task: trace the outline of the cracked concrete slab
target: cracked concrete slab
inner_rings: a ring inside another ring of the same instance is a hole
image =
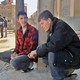
[[[49,70],[49,69],[44,67],[42,63],[39,63],[39,64],[38,67],[39,65],[38,69],[34,70],[30,72],[24,73],[21,71],[15,71],[14,68],[13,69],[9,63],[10,59],[10,55],[12,52],[10,49],[14,48],[15,38],[14,34],[8,34],[8,38],[7,36],[8,41],[7,42],[3,42],[3,44],[1,41],[0,46],[1,47],[3,48],[0,48],[0,80],[52,80]],[[77,73],[78,75],[77,79],[75,80],[80,80],[80,69],[77,70],[76,69],[74,73]],[[9,46],[9,48],[6,48],[6,46]],[[0,40],[4,40],[2,39],[0,39]]]
[[[10,64],[6,62],[4,62],[0,60],[0,80],[52,80],[50,73],[48,68],[44,69],[45,68],[42,68],[38,70],[37,69],[30,72],[27,72],[25,73],[20,70],[21,71],[15,71],[14,68],[12,68]],[[78,75],[77,79],[75,80],[80,80],[80,70],[79,69],[74,72],[75,73],[79,74]]]
[[[51,80],[50,72],[47,70],[40,70],[42,71],[38,70],[32,70],[34,71],[23,73],[25,72],[19,71],[15,71],[14,68],[12,68],[10,64],[2,61],[0,59],[0,80]]]

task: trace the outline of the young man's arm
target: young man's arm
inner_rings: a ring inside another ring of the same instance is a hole
[[[17,53],[20,51],[18,50],[20,45],[19,46],[18,36],[18,32],[17,30],[16,39],[16,44],[15,48],[13,52],[14,54],[14,52]]]

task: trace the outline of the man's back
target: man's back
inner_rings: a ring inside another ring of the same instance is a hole
[[[80,52],[80,41],[78,36],[72,28],[66,23],[62,20],[58,19],[56,20],[58,21],[53,22],[56,24],[54,25],[53,23],[53,30],[52,28],[53,32],[52,34],[53,34],[52,38],[54,42],[54,49],[53,53],[55,51],[66,50],[71,53],[72,57],[74,56],[76,58],[74,58],[73,66],[76,67],[74,65],[79,64]],[[78,68],[77,65],[76,68]]]
[[[75,32],[67,23],[60,19],[55,18],[54,21],[53,25],[53,29],[51,30],[53,30],[53,34],[54,34],[53,38],[55,39],[55,41],[59,40],[59,44],[58,42],[55,43],[58,43],[57,46],[59,45],[60,48],[61,46],[63,50],[64,48],[68,50],[73,53],[73,54],[78,55],[80,56],[80,41],[78,36]],[[57,36],[56,40],[54,37],[55,35],[56,37]]]

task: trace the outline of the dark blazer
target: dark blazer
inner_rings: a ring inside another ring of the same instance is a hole
[[[62,50],[66,50],[70,51],[73,55],[77,55],[78,56],[79,55],[80,57],[80,42],[79,38],[72,28],[66,23],[62,20],[57,18],[54,18],[53,23],[52,30],[50,31],[49,32],[47,40],[47,42],[37,47],[36,51],[38,55],[39,56],[43,56],[49,52],[54,52],[55,54],[58,50],[58,52]]]

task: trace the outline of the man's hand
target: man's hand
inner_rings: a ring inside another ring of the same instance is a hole
[[[11,53],[11,59],[12,59],[18,56],[18,55],[15,51],[12,55]]]
[[[28,54],[28,57],[31,59],[35,59],[37,55],[36,50],[32,51],[30,51],[32,52]]]

